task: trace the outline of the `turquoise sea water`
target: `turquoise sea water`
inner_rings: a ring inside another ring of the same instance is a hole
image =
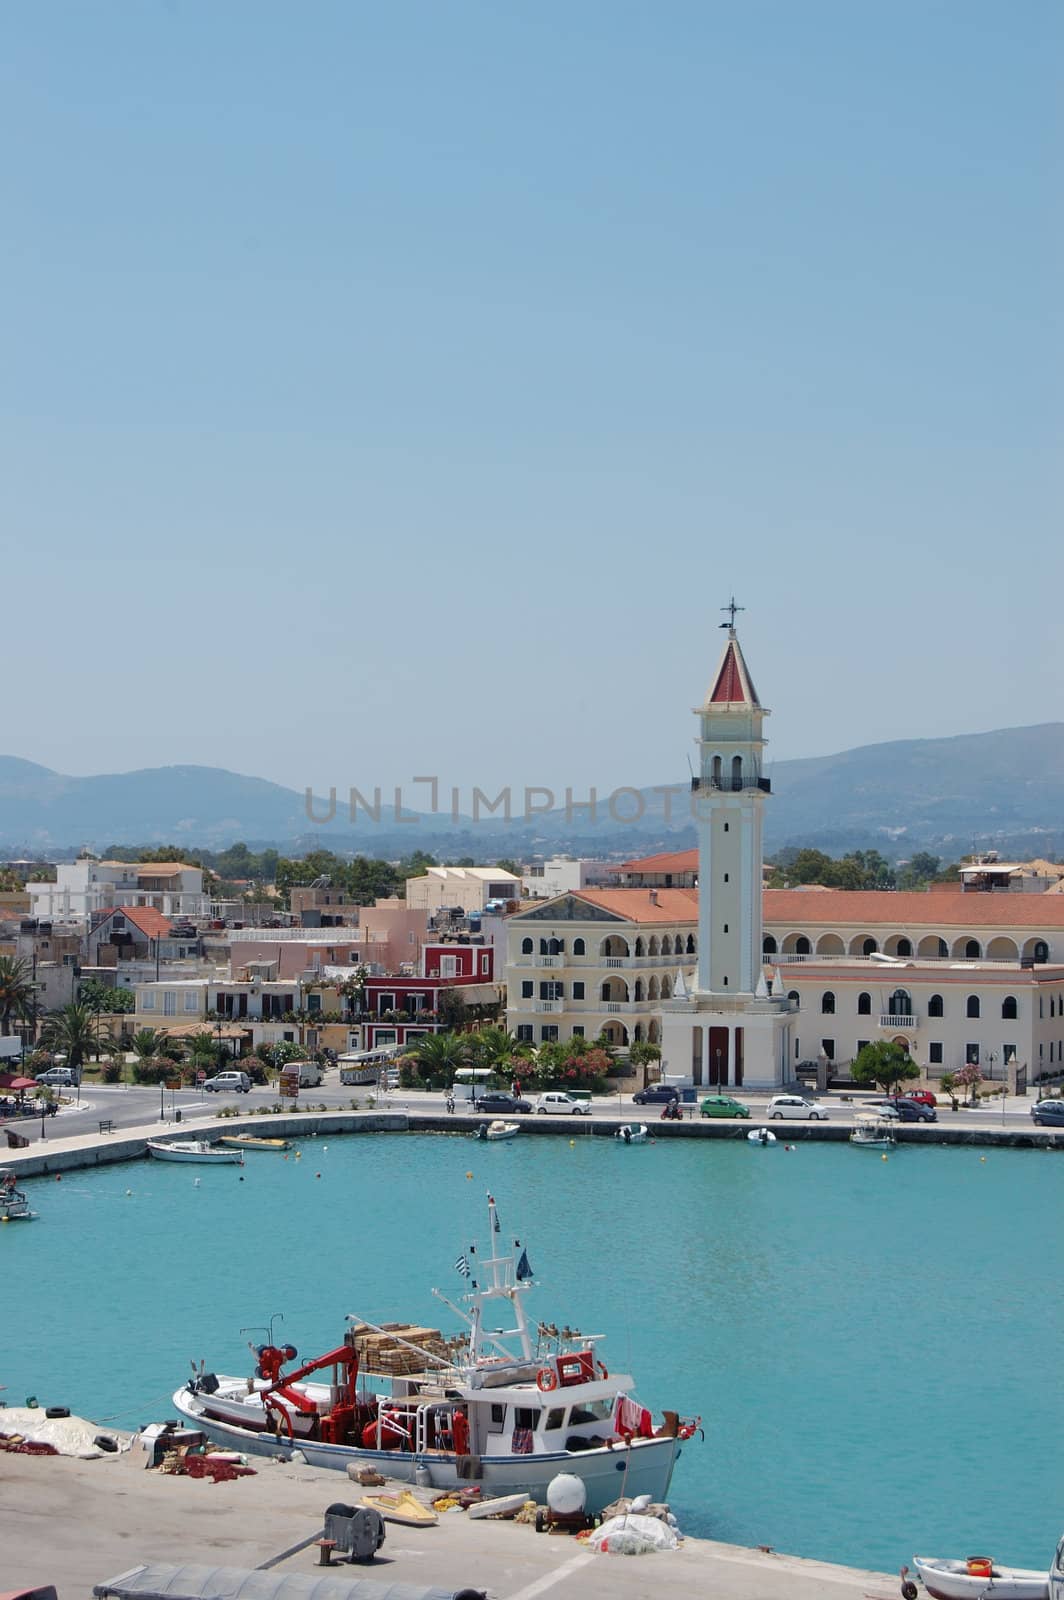
[[[625,1150],[604,1139],[531,1137],[490,1147],[459,1136],[383,1135],[305,1140],[300,1160],[252,1154],[243,1170],[145,1162],[26,1184],[42,1221],[0,1228],[0,1380],[11,1404],[27,1395],[127,1427],[172,1414],[168,1397],[200,1357],[218,1371],[247,1371],[246,1329],[284,1312],[277,1334],[310,1354],[339,1343],[347,1314],[452,1327],[430,1286],[456,1297],[464,1287],[452,1264],[460,1249],[485,1236],[485,1190],[496,1194],[504,1231],[525,1243],[539,1284],[529,1303],[533,1316],[609,1335],[602,1352],[610,1368],[633,1371],[644,1402],[703,1414],[707,1440],[684,1445],[671,1500],[688,1533],[891,1570],[915,1551],[962,1555],[975,1548],[1017,1564],[1046,1567],[1064,1522],[1060,1329],[1064,1296],[1060,1238],[1064,1162],[1048,1152],[903,1148],[890,1156],[821,1143],[761,1150],[741,1142],[675,1141]]]

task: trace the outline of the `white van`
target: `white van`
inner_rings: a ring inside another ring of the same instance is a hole
[[[323,1077],[322,1068],[317,1062],[310,1060],[289,1063],[289,1070],[299,1067],[299,1084],[300,1088],[317,1087],[322,1083]]]

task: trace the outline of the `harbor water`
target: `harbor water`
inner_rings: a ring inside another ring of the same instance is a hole
[[[919,1553],[986,1551],[1011,1564],[1046,1567],[1064,1524],[1059,1442],[1064,1426],[1058,1339],[1064,1293],[1058,1226],[1064,1200],[1064,1162],[1053,1152],[908,1147],[881,1156],[839,1145],[676,1140],[627,1149],[578,1129],[569,1135],[486,1145],[460,1135],[374,1135],[304,1139],[288,1155],[250,1153],[243,1168],[136,1163],[26,1182],[41,1221],[0,1227],[4,1319],[0,1377],[11,1405],[30,1397],[128,1428],[173,1414],[170,1397],[195,1363],[243,1374],[274,1313],[278,1338],[312,1355],[341,1342],[345,1315],[454,1328],[432,1285],[454,1299],[466,1286],[452,1264],[473,1243],[485,1246],[485,1191],[497,1197],[504,1235],[526,1246],[538,1285],[528,1303],[531,1316],[608,1336],[600,1351],[610,1369],[633,1372],[645,1403],[702,1415],[706,1438],[685,1443],[670,1496],[684,1531],[887,1571]]]

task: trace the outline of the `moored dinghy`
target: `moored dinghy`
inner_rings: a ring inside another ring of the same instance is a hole
[[[1002,1566],[988,1557],[948,1558],[913,1557],[913,1565],[921,1580],[928,1595],[935,1600],[998,1600],[1048,1600],[1050,1589],[1048,1572]]]
[[[241,1164],[243,1159],[240,1150],[229,1149],[214,1145],[205,1140],[177,1140],[167,1142],[148,1139],[146,1146],[149,1153],[155,1159],[180,1162],[193,1162],[207,1164]]]
[[[649,1138],[648,1127],[644,1124],[626,1124],[617,1130],[614,1136],[616,1141],[626,1145],[647,1143]]]
[[[11,1168],[0,1168],[0,1222],[37,1219],[38,1213],[31,1208],[24,1192],[17,1188],[17,1173]]]

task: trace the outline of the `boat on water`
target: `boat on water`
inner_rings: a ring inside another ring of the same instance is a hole
[[[970,1557],[962,1559],[934,1558],[914,1556],[913,1565],[928,1595],[935,1600],[998,1600],[1048,1600],[1050,1592],[1050,1576],[1049,1572],[1003,1566],[988,1557]]]
[[[486,1124],[481,1123],[478,1129],[477,1136],[480,1140],[493,1141],[499,1141],[513,1139],[521,1131],[520,1124],[497,1119]]]
[[[849,1141],[852,1145],[865,1148],[882,1149],[894,1148],[896,1141],[892,1123],[886,1119],[872,1113],[858,1113],[855,1119],[855,1126],[849,1136]]]
[[[642,1144],[648,1142],[649,1136],[648,1127],[644,1124],[626,1124],[615,1131],[615,1140],[625,1145],[636,1144]]]
[[[231,1135],[222,1137],[218,1143],[230,1149],[245,1150],[274,1151],[287,1151],[290,1147],[289,1141],[282,1138],[268,1138],[249,1135]]]
[[[527,1319],[524,1302],[534,1282],[526,1250],[516,1238],[503,1245],[496,1201],[489,1195],[487,1246],[469,1245],[454,1265],[469,1287],[456,1304],[439,1290],[432,1291],[463,1327],[453,1338],[419,1325],[389,1323],[386,1327],[349,1314],[350,1326],[338,1347],[300,1363],[292,1345],[251,1345],[256,1363],[252,1376],[230,1376],[198,1369],[173,1397],[177,1412],[216,1441],[251,1454],[288,1457],[297,1449],[310,1465],[346,1469],[350,1464],[375,1468],[394,1480],[413,1483],[422,1467],[437,1490],[479,1484],[484,1497],[521,1493],[542,1500],[550,1480],[563,1471],[584,1482],[588,1511],[598,1511],[622,1494],[665,1500],[681,1444],[699,1428],[700,1420],[665,1411],[660,1424],[634,1397],[634,1378],[607,1370],[598,1350],[602,1337]]]
[[[24,1220],[36,1220],[39,1214],[31,1208],[24,1192],[17,1187],[17,1173],[11,1168],[0,1168],[0,1222]]]
[[[438,1524],[438,1513],[423,1504],[409,1489],[394,1493],[384,1492],[362,1496],[361,1504],[375,1510],[386,1520],[409,1526],[433,1526]]]
[[[147,1140],[147,1149],[151,1157],[159,1160],[216,1164],[240,1164],[243,1158],[240,1150],[220,1147],[205,1140],[176,1140],[170,1142]]]
[[[767,1146],[777,1142],[777,1136],[770,1130],[765,1127],[749,1131],[746,1136],[748,1142],[762,1146]]]

